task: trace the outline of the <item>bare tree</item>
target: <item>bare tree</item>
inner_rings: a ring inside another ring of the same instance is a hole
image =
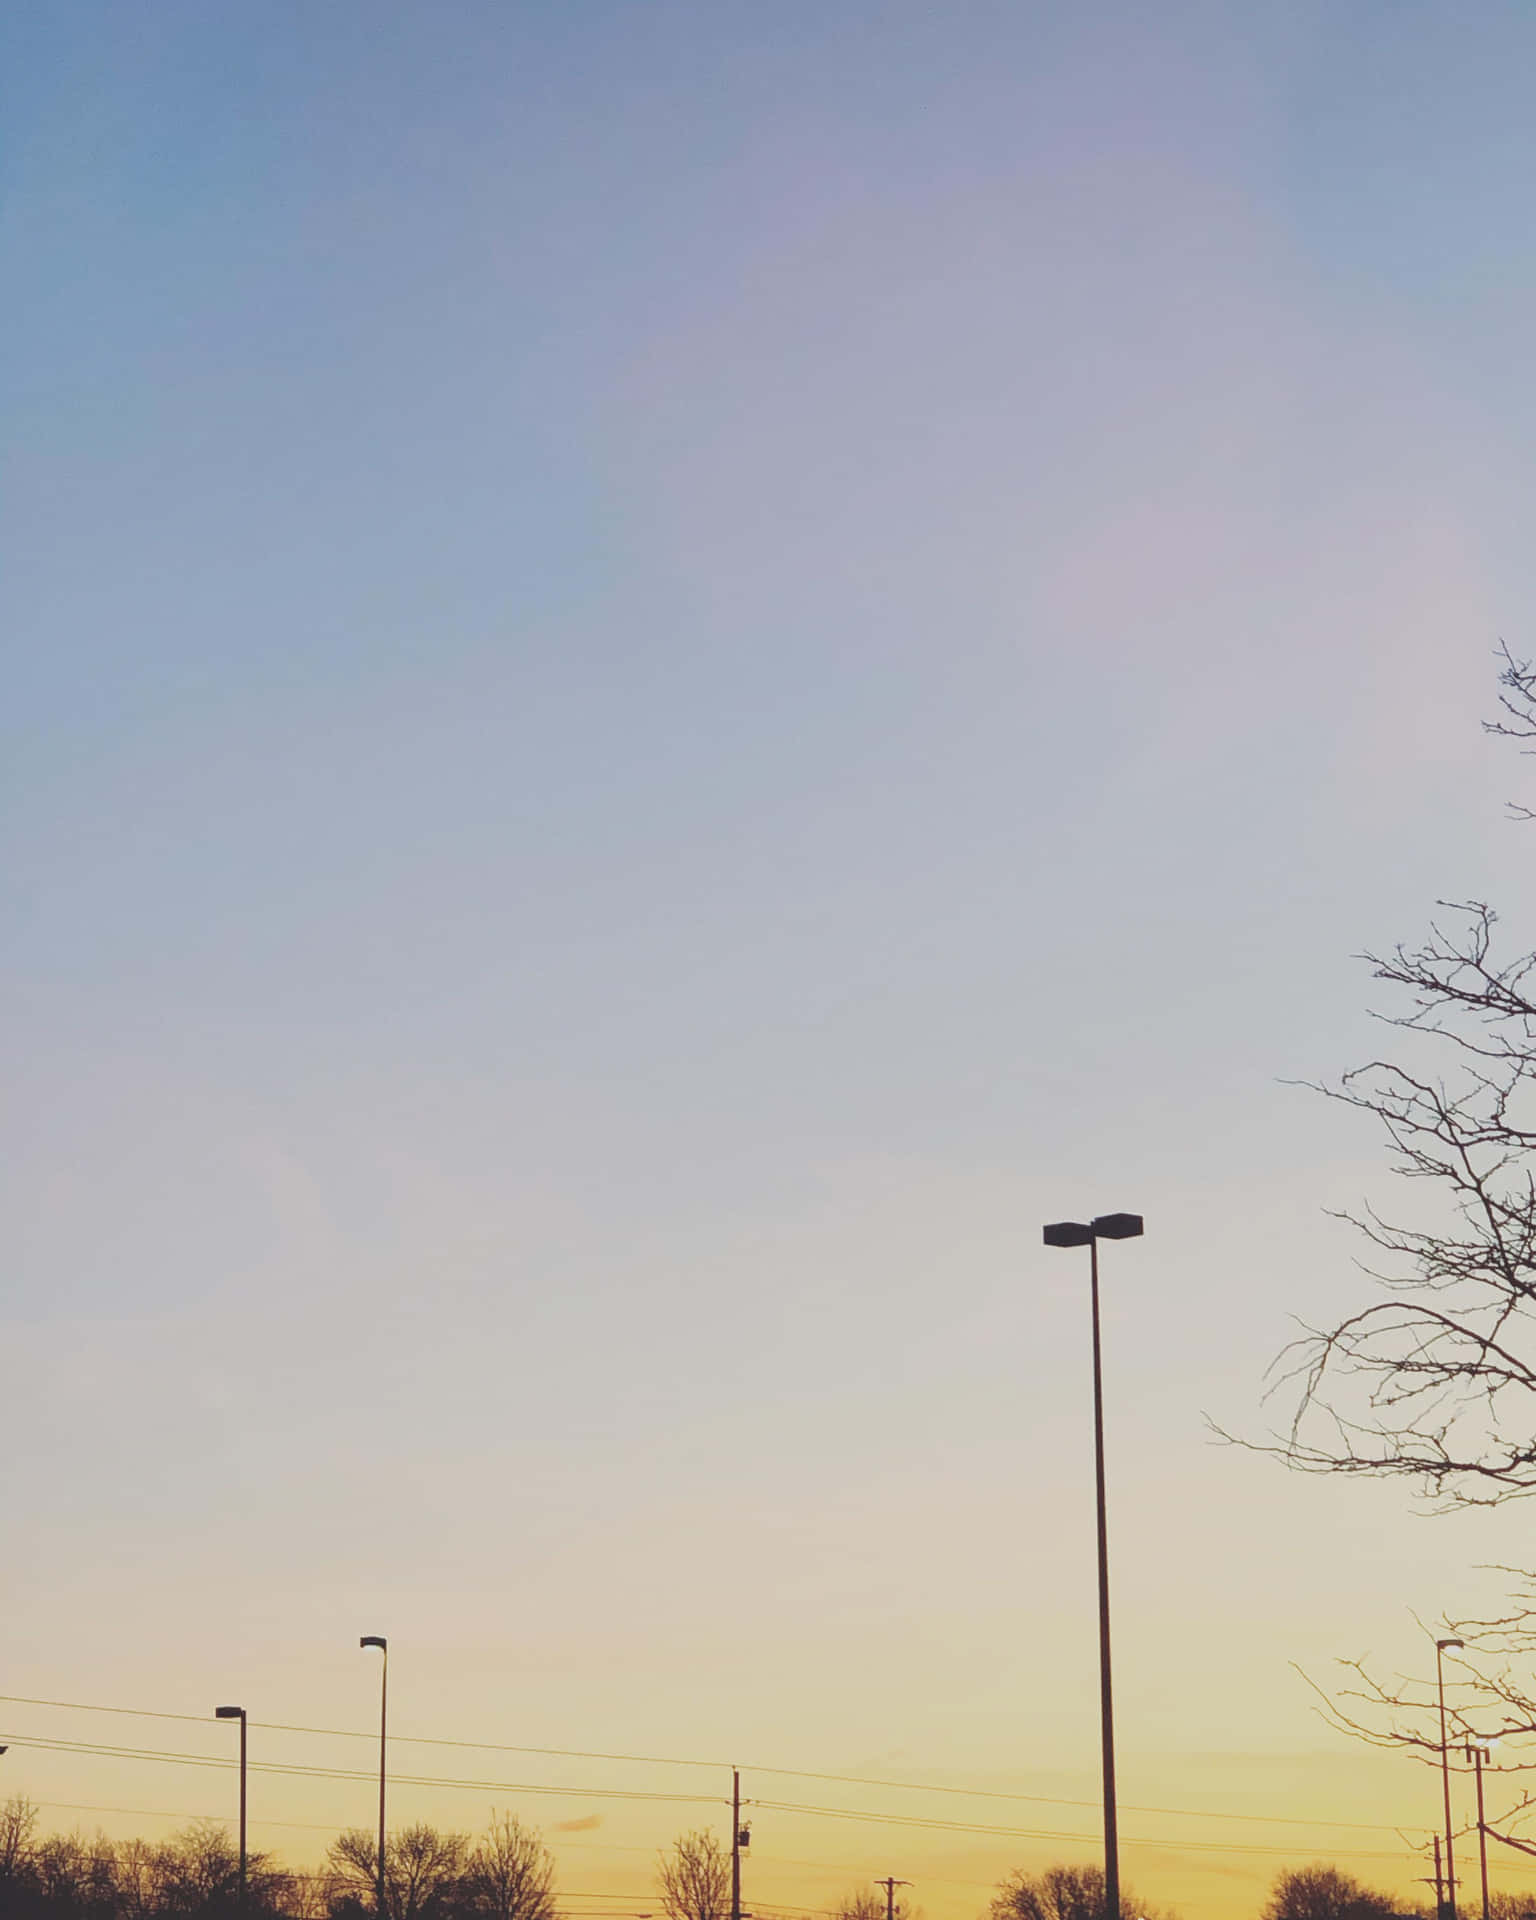
[[[386,1846],[385,1903],[387,1920],[444,1920],[453,1906],[469,1850],[468,1835],[442,1832],[422,1823],[391,1833]],[[340,1834],[327,1851],[327,1865],[333,1882],[332,1907],[346,1911],[371,1908],[375,1898],[377,1859],[375,1834],[355,1829]]]
[[[507,1813],[493,1816],[489,1829],[471,1851],[463,1872],[461,1911],[477,1920],[555,1920],[554,1859],[538,1833]]]
[[[867,1888],[862,1887],[844,1895],[833,1909],[832,1920],[887,1920],[887,1906],[884,1893],[875,1890],[876,1883]],[[895,1920],[914,1920],[910,1903],[901,1893],[896,1893],[893,1905]]]
[[[1262,1912],[1262,1920],[1391,1920],[1402,1908],[1389,1896],[1373,1891],[1332,1865],[1318,1863],[1301,1868],[1284,1870],[1276,1878]]]
[[[234,1908],[239,1886],[239,1852],[226,1829],[217,1822],[200,1819],[155,1850],[161,1901],[168,1911],[194,1913]]]
[[[1420,1187],[1430,1205],[1409,1225],[1389,1221],[1372,1209],[1348,1217],[1371,1249],[1368,1270],[1384,1292],[1328,1328],[1310,1328],[1289,1351],[1283,1377],[1300,1385],[1298,1404],[1279,1451],[1301,1470],[1404,1477],[1439,1506],[1488,1505],[1536,1490],[1536,1000],[1536,953],[1504,950],[1498,916],[1485,902],[1444,903],[1424,942],[1367,957],[1377,978],[1400,996],[1397,1009],[1382,1018],[1402,1036],[1404,1060],[1372,1060],[1323,1092],[1373,1117],[1386,1134],[1394,1170]],[[1536,668],[1506,653],[1500,678],[1502,718],[1488,730],[1523,741],[1536,741]]]
[[[1058,1866],[1033,1876],[1015,1868],[999,1886],[988,1908],[988,1920],[1104,1920],[1106,1909],[1106,1888],[1103,1870],[1098,1865]],[[1122,1884],[1120,1895],[1120,1920],[1170,1920],[1170,1916],[1160,1915],[1132,1890]]]
[[[1464,1765],[1474,1744],[1498,1743],[1494,1763],[1485,1768],[1487,1836],[1526,1855],[1536,1855],[1536,1750],[1519,1745],[1521,1736],[1536,1735],[1536,1692],[1525,1675],[1536,1638],[1536,1613],[1531,1604],[1531,1577],[1503,1568],[1520,1586],[1517,1604],[1505,1619],[1445,1621],[1441,1628],[1465,1642],[1464,1650],[1445,1665],[1448,1744],[1453,1765]],[[1337,1729],[1378,1748],[1391,1749],[1437,1770],[1441,1767],[1438,1689],[1429,1656],[1424,1675],[1378,1675],[1359,1659],[1337,1661],[1341,1679],[1330,1689],[1303,1675],[1316,1694],[1322,1716]],[[1457,1832],[1475,1832],[1475,1822]]]
[[[1405,1479],[1436,1509],[1494,1505],[1536,1491],[1536,953],[1507,943],[1494,908],[1476,900],[1442,905],[1423,942],[1365,956],[1393,997],[1382,1022],[1395,1033],[1394,1058],[1373,1060],[1320,1091],[1371,1117],[1384,1133],[1392,1165],[1418,1203],[1406,1222],[1369,1208],[1346,1216],[1369,1248],[1365,1269],[1378,1292],[1330,1327],[1309,1327],[1276,1366],[1298,1395],[1289,1427],[1273,1450],[1299,1470]],[[1487,1619],[1447,1619],[1434,1637],[1456,1637],[1466,1645],[1449,1678],[1450,1737],[1536,1734],[1536,1696],[1522,1674],[1536,1648],[1536,1574],[1505,1567],[1513,1588],[1504,1612]],[[1432,1680],[1400,1675],[1384,1679],[1348,1660],[1338,1689],[1318,1689],[1330,1722],[1355,1736],[1440,1764],[1438,1695]],[[1505,652],[1499,678],[1501,715],[1487,730],[1536,751],[1536,667]],[[1521,1783],[1499,1782],[1488,1831],[1511,1845],[1536,1854],[1536,1843],[1519,1830],[1536,1799]],[[1523,1765],[1504,1748],[1499,1772]],[[1536,820],[1531,808],[1513,806],[1517,820]]]
[[[729,1857],[713,1834],[703,1830],[678,1837],[669,1851],[659,1856],[658,1891],[668,1920],[729,1920],[731,1879]]]
[[[30,1866],[38,1820],[38,1808],[25,1794],[15,1794],[0,1807],[0,1886],[18,1884]]]

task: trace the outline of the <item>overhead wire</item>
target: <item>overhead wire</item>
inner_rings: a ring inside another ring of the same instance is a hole
[[[724,1796],[660,1792],[654,1790],[551,1785],[536,1783],[458,1779],[444,1776],[425,1776],[396,1772],[390,1776],[397,1784],[462,1790],[527,1793],[546,1796],[712,1805],[722,1801]],[[4,1737],[18,1746],[95,1757],[119,1758],[226,1770],[238,1764],[232,1757],[190,1754],[181,1752],[39,1738],[11,1732]],[[248,1771],[294,1777],[370,1781],[376,1777],[372,1770],[346,1769],[257,1759],[246,1762]]]
[[[1045,1839],[1099,1845],[1098,1833],[1029,1829],[942,1820],[915,1815],[869,1813],[848,1809],[823,1808],[804,1804],[757,1801],[753,1805],[773,1811],[935,1831],[960,1832],[978,1836],[1018,1839]],[[1260,1852],[1293,1856],[1301,1849],[1249,1843],[1138,1838],[1120,1834],[1121,1845],[1152,1847],[1177,1851],[1190,1850],[1249,1853]],[[1391,1850],[1371,1849],[1334,1849],[1339,1854],[1354,1857],[1400,1857],[1401,1848]]]
[[[1062,1841],[1096,1845],[1098,1836],[1091,1833],[1012,1827],[997,1824],[959,1821],[912,1813],[886,1813],[757,1799],[751,1804],[765,1811],[925,1831],[962,1833],[979,1837]],[[715,1804],[715,1797],[626,1789],[575,1787],[396,1773],[397,1785],[464,1791],[534,1793],[548,1796],[613,1799],[651,1803]],[[10,1742],[44,1751],[227,1770],[236,1763],[229,1758],[93,1743],[53,1741],[8,1733]],[[1295,1855],[1297,1848],[1248,1843],[1146,1838],[1122,1835],[1123,1845],[1187,1851]],[[249,1764],[249,1770],[284,1777],[371,1781],[373,1772],[258,1760]],[[1357,1849],[1334,1849],[1353,1858],[1397,1858],[1401,1850]]]
[[[741,1766],[741,1772],[950,1796],[1093,1809],[1099,1801],[983,1788],[974,1788],[754,1764]],[[615,1763],[680,1766],[724,1770],[733,1763],[672,1756],[629,1754],[391,1733],[391,1742],[565,1758],[596,1759]],[[1176,1808],[1121,1802],[1122,1810],[1162,1817],[1213,1819],[1361,1831],[1398,1831],[1398,1823],[1354,1821],[1197,1808]],[[207,1717],[164,1711],[0,1694],[0,1702],[207,1725]],[[321,1737],[377,1740],[375,1732],[251,1720],[251,1728]],[[623,1797],[620,1790],[571,1789],[567,1792]],[[504,1790],[552,1792],[553,1788],[508,1786]],[[716,1797],[679,1795],[678,1799],[710,1800]]]

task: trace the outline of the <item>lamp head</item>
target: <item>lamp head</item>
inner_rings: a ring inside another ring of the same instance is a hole
[[[1444,1651],[1464,1648],[1464,1641],[1457,1637],[1449,1637],[1435,1640],[1437,1651]]]
[[[221,1719],[245,1719],[245,1708],[238,1706],[221,1706],[215,1709],[215,1717]]]
[[[1132,1213],[1114,1213],[1095,1218],[1092,1223],[1092,1231],[1095,1237],[1116,1240],[1142,1236],[1144,1230],[1143,1217]]]
[[[387,1641],[385,1637],[374,1635],[362,1636],[359,1642],[360,1648],[376,1647],[382,1651],[387,1651]]]
[[[1043,1238],[1045,1245],[1061,1248],[1077,1247],[1090,1244],[1095,1237],[1093,1226],[1082,1223],[1063,1222],[1044,1226]]]

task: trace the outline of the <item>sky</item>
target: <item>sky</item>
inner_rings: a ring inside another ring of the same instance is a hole
[[[791,1913],[893,1872],[931,1920],[974,1920],[1004,1870],[1095,1857],[1098,1723],[1086,1274],[1039,1241],[1043,1221],[1134,1208],[1148,1232],[1105,1253],[1107,1443],[1126,1877],[1194,1920],[1253,1913],[1278,1866],[1323,1856],[1401,1892],[1437,1806],[1434,1778],[1328,1733],[1299,1674],[1357,1654],[1422,1673],[1425,1620],[1496,1591],[1482,1565],[1526,1554],[1518,1513],[1426,1520],[1397,1489],[1299,1480],[1210,1434],[1265,1432],[1264,1372],[1296,1327],[1363,1299],[1342,1209],[1393,1191],[1370,1129],[1305,1090],[1380,1048],[1363,950],[1416,936],[1441,897],[1521,902],[1520,760],[1485,739],[1501,643],[1530,650],[1535,16],[1519,5],[782,5],[58,4],[5,19],[4,915],[3,1674],[1,1779],[58,1823],[150,1832],[231,1805],[228,1729],[199,1723],[230,1698],[248,1705],[254,1755],[360,1777],[257,1775],[252,1833],[296,1861],[371,1814],[367,1743],[271,1727],[370,1728],[378,1674],[358,1635],[389,1635],[398,1816],[472,1825],[506,1804],[549,1828],[570,1909],[647,1910],[657,1847],[720,1814],[732,1763],[755,1806],[748,1898]],[[564,1752],[442,1755],[407,1734]],[[947,1798],[893,1781],[1038,1798]]]

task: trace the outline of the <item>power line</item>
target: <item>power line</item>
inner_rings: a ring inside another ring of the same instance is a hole
[[[937,1831],[962,1832],[987,1837],[1063,1840],[1099,1845],[1100,1834],[1027,1829],[942,1820],[915,1815],[869,1813],[791,1803],[779,1803],[757,1799],[752,1803],[759,1809]],[[1294,1857],[1300,1848],[1173,1839],[1126,1839],[1125,1844],[1179,1851],[1191,1850],[1248,1853],[1259,1852]],[[1402,1850],[1333,1849],[1348,1857],[1399,1858]]]
[[[728,1771],[729,1762],[668,1756],[614,1753],[485,1742],[430,1736],[414,1736],[391,1732],[390,1741],[488,1751],[543,1755],[549,1757],[594,1759],[620,1763],[679,1766]],[[62,1709],[161,1719],[204,1726],[207,1716],[18,1696],[0,1695],[0,1703],[29,1704]],[[377,1733],[371,1730],[325,1728],[289,1723],[270,1723],[250,1719],[249,1727],[318,1736],[376,1741]],[[758,1772],[794,1771],[759,1767]]]
[[[1095,1845],[1096,1834],[1030,1829],[949,1820],[916,1814],[882,1813],[760,1800],[754,1803],[761,1809],[811,1817],[847,1820],[927,1831],[950,1832],[1009,1839],[1045,1839]],[[402,1786],[482,1792],[529,1792],[545,1795],[698,1804],[701,1797],[619,1789],[549,1787],[515,1783],[397,1774],[393,1778]],[[9,1734],[14,1744],[90,1757],[105,1757],[229,1770],[233,1760],[159,1750],[117,1747],[103,1744],[29,1740]],[[1168,1850],[1267,1853],[1294,1857],[1298,1848],[1198,1841],[1127,1839],[1127,1844]],[[371,1772],[270,1762],[254,1762],[251,1770],[287,1777],[372,1781]],[[1349,1849],[1351,1857],[1398,1858],[1398,1851]]]
[[[63,1803],[44,1800],[32,1803],[41,1808],[65,1811],[85,1811],[139,1817],[163,1818],[190,1821],[212,1820],[227,1824],[227,1816],[206,1811],[198,1812],[123,1807],[93,1803]],[[323,1823],[287,1821],[260,1818],[253,1814],[250,1825],[335,1833],[336,1827]]]
[[[545,1796],[609,1799],[655,1803],[716,1804],[720,1796],[668,1793],[651,1790],[604,1788],[458,1779],[442,1776],[420,1776],[396,1772],[390,1777],[401,1785],[478,1791],[527,1793]],[[226,1771],[237,1764],[233,1759],[104,1744],[50,1740],[12,1733],[5,1735],[11,1743],[45,1751],[211,1768]],[[249,1771],[292,1777],[346,1780],[371,1780],[376,1777],[372,1771],[257,1760],[249,1762]]]
[[[1019,1803],[1097,1809],[1099,1801],[870,1777],[754,1764],[742,1767],[742,1772],[969,1798],[995,1799]],[[728,1770],[730,1763],[670,1756],[626,1754],[391,1733],[391,1742],[637,1764],[680,1766]],[[1398,1831],[1397,1823],[1349,1821],[1195,1808],[1173,1808],[1122,1803],[1123,1811],[1170,1817],[1241,1821],[1372,1832]],[[0,1694],[1,1702],[207,1725],[207,1716]],[[251,1721],[252,1728],[314,1736],[377,1741],[377,1732]],[[519,1791],[551,1792],[555,1789],[518,1787]],[[700,1801],[714,1796],[673,1796]],[[568,1789],[571,1793],[600,1791]]]

